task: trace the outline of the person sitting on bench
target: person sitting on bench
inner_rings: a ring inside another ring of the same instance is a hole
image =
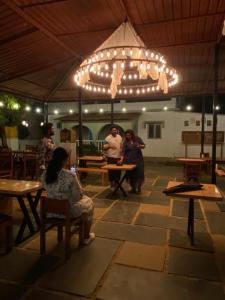
[[[84,244],[88,244],[95,238],[95,234],[90,232],[91,227],[92,223],[94,206],[93,201],[87,196],[83,194],[82,188],[80,183],[75,173],[65,169],[66,165],[68,164],[68,160],[69,156],[66,150],[61,147],[59,147],[54,150],[52,157],[47,167],[47,170],[43,172],[42,179],[43,185],[47,192],[47,197],[51,198],[56,199],[68,200],[70,204],[71,208],[71,217],[73,218],[79,217],[83,213],[87,213],[87,218],[85,224],[84,240]],[[65,217],[62,215],[52,215],[48,217]]]

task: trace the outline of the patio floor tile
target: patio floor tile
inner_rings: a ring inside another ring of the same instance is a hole
[[[40,283],[40,286],[49,289],[85,296],[90,295],[95,289],[98,283],[108,266],[120,243],[117,241],[109,240],[100,238],[96,238],[90,245],[79,249],[75,252],[71,256],[70,260],[62,264],[44,276]]]
[[[184,200],[186,199],[182,200],[174,199],[173,203],[172,212],[172,216],[184,217],[188,217],[189,203],[188,199]],[[196,219],[203,219],[203,217],[200,205],[198,200],[194,201],[194,215]]]
[[[170,247],[171,246],[189,249],[202,251],[209,252],[214,252],[213,242],[211,237],[208,233],[204,233],[196,232],[195,235],[195,245],[191,246],[189,237],[188,236],[186,231],[171,229],[169,232],[169,239],[168,243]]]
[[[166,196],[166,195],[159,191],[152,191],[149,197],[144,200],[143,202],[146,203],[150,204],[165,205],[169,206],[170,204],[170,198]]]
[[[48,271],[59,262],[59,258],[52,256],[46,256],[40,257],[40,255],[23,249],[18,248],[14,248],[9,254],[2,257],[0,257],[0,279],[5,279],[21,283],[28,284],[32,284],[44,274]]]
[[[22,286],[9,283],[4,282],[0,282],[0,296],[2,300],[17,300],[21,299],[21,298],[27,290],[27,287]]]
[[[119,265],[114,265],[110,271],[102,287],[97,295],[97,299],[108,300],[135,300],[139,299],[144,300],[165,300],[210,300],[214,299],[219,300],[224,300],[224,294],[221,285],[201,280],[194,280],[186,278],[164,274],[165,273],[151,271]]]
[[[146,204],[141,204],[139,209],[140,213],[153,213],[157,214],[166,215],[168,216],[169,214],[170,208],[171,207],[162,205]]]
[[[52,292],[37,289],[33,289],[24,299],[25,300],[85,300],[86,298],[75,296],[67,295],[62,293]]]
[[[182,230],[186,230],[187,226],[187,219],[185,218],[173,217],[169,216],[165,216],[157,214],[141,213],[140,213],[135,222],[135,224],[140,225],[158,227],[162,228],[175,229]],[[205,222],[201,220],[195,220],[195,232],[206,232],[206,229]]]
[[[159,228],[155,228],[139,226],[124,224],[113,223],[107,222],[98,222],[94,228],[94,231],[97,236],[114,239],[119,240],[123,240],[141,243],[155,245],[165,245],[166,243],[166,229]]]
[[[165,258],[165,254],[166,252],[165,247],[156,246],[137,243],[131,242],[125,242],[122,246],[122,248],[117,256],[115,260],[116,263],[121,264],[132,266],[136,267],[149,269],[158,271],[162,271],[163,269]]]
[[[178,274],[181,275],[200,278],[201,279],[220,281],[220,276],[214,259],[214,255],[209,253],[205,253],[196,251],[190,251],[185,249],[181,249],[170,247],[169,251],[168,264],[168,273]]]
[[[131,223],[139,207],[139,205],[138,203],[134,203],[123,201],[119,201],[121,202],[116,202],[104,216],[102,219],[106,221],[113,221],[125,223]]]
[[[207,212],[206,213],[206,217],[212,234],[225,234],[225,213]]]

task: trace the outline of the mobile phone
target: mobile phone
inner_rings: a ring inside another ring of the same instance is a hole
[[[70,168],[71,172],[76,173],[76,167],[72,167]]]

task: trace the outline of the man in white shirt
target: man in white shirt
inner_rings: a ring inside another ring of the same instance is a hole
[[[104,147],[103,145],[103,149],[106,151],[106,155],[108,164],[116,164],[120,159],[121,155],[122,139],[120,135],[118,133],[118,129],[116,126],[112,126],[111,129],[111,133],[106,137]],[[109,170],[108,172],[109,178],[110,184],[111,182],[111,187],[114,187],[117,181],[118,183],[119,179],[120,181],[121,171],[116,170],[116,171]]]

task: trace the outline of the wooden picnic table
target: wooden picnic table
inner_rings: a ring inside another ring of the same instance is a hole
[[[201,184],[203,185],[202,189],[193,191],[177,192],[169,193],[168,196],[172,196],[178,198],[188,198],[189,200],[188,220],[187,233],[190,238],[191,242],[191,245],[194,245],[194,200],[197,199],[215,201],[220,201],[222,200],[222,196],[219,190],[216,185],[212,184]],[[178,185],[183,183],[184,182],[169,181],[167,187],[168,188],[170,188]]]
[[[4,196],[13,197],[17,199],[23,214],[24,218],[20,226],[16,239],[16,244],[17,244],[23,241],[23,237],[24,231],[27,225],[32,236],[35,232],[35,225],[39,230],[40,226],[40,219],[36,209],[41,195],[42,189],[42,184],[37,181],[16,180],[8,179],[0,179],[0,195]],[[29,207],[31,210],[31,214],[34,218],[36,224],[34,224],[27,208],[25,204],[25,199],[28,201]],[[31,193],[33,193],[36,192],[34,200]]]
[[[136,168],[136,165],[134,164],[126,164],[120,165],[112,164],[108,164],[104,166],[103,165],[102,169],[107,170],[115,170],[126,171],[125,173],[119,181],[115,183],[117,184],[114,191],[113,190],[112,197],[113,197],[119,189],[120,189],[125,198],[127,198],[127,194],[123,188],[122,185],[127,176],[127,172],[131,171]]]

